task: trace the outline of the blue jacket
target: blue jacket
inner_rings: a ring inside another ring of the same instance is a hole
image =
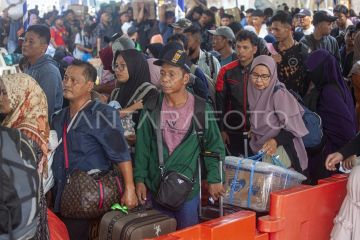
[[[124,136],[124,132],[118,112],[112,107],[93,101],[86,106],[79,114],[66,136],[67,140],[69,163],[69,167],[68,174],[72,174],[75,169],[87,172],[92,169],[105,170],[109,170],[113,164],[129,161],[131,158],[128,150],[128,146]],[[60,209],[61,196],[66,182],[66,177],[64,145],[63,141],[57,148],[53,160],[52,168],[54,177],[54,184],[53,193],[55,197],[55,202],[54,209],[57,213]],[[51,124],[51,129],[55,130],[59,139],[63,139],[63,130],[65,123],[69,126],[70,122],[69,108],[66,108],[56,113]]]
[[[29,75],[35,79],[43,90],[46,95],[48,104],[48,114],[50,120],[52,115],[52,114],[57,111],[62,109],[63,101],[63,94],[62,81],[59,69],[57,63],[53,60],[51,56],[45,55],[37,60],[35,64],[30,66],[26,70],[25,68],[25,73]]]

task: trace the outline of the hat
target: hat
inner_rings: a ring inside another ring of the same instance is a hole
[[[228,40],[234,41],[235,40],[235,36],[232,30],[227,26],[223,26],[219,27],[215,30],[208,30],[209,33],[213,35],[222,36],[223,36]]]
[[[163,44],[159,43],[155,43],[147,45],[146,49],[150,49],[149,50],[155,58],[159,58],[160,53],[164,46]]]
[[[168,25],[171,27],[175,28],[179,28],[184,29],[190,27],[192,24],[193,23],[189,20],[185,18],[181,18],[183,19],[180,19],[176,22],[172,24]]]
[[[138,32],[139,29],[135,26],[130,26],[132,27],[129,27],[127,31],[127,35],[130,36],[137,32]]]
[[[99,51],[99,56],[103,65],[103,69],[105,70],[112,71],[112,66],[113,54],[112,49],[109,45],[108,47],[104,48]]]
[[[134,41],[129,38],[128,36],[124,35],[122,35],[122,36],[118,38],[114,41],[112,45],[112,50],[114,54],[116,51],[120,51],[128,49],[135,49],[135,45]]]
[[[118,33],[113,34],[110,40],[112,41],[110,42],[113,42],[120,37],[121,37],[121,34],[117,32]]]
[[[332,16],[325,11],[318,11],[314,14],[313,19],[313,24],[316,25],[319,23],[324,22],[332,22],[336,21],[337,17]]]
[[[174,48],[172,48],[165,52],[163,57],[162,58],[162,59],[154,61],[153,64],[156,65],[161,66],[165,63],[178,67],[179,67],[190,73],[190,66],[189,62],[188,57],[185,51]]]
[[[263,11],[259,9],[257,9],[250,15],[253,17],[264,17],[265,16]]]
[[[309,16],[310,17],[312,16],[312,12],[308,9],[306,8],[302,8],[297,15],[301,17]]]

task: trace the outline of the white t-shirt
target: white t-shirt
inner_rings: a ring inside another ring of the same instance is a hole
[[[304,30],[300,27],[296,28],[295,32],[296,31],[297,32],[301,32],[305,35],[309,35],[313,33],[314,31],[314,25],[311,24],[309,28],[305,30]]]
[[[88,47],[91,46],[91,39],[83,34],[85,33],[83,31],[80,36],[80,33],[77,33],[75,39],[75,45],[80,45],[84,47]],[[76,47],[75,48],[73,54],[74,57],[81,60],[85,52],[84,52],[80,50]]]
[[[266,24],[262,24],[260,31],[258,35],[258,37],[263,38],[268,35],[268,33],[267,29]]]

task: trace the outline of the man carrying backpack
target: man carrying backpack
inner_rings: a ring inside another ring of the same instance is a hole
[[[192,62],[194,64],[198,65],[200,68],[206,75],[209,80],[209,84],[215,85],[218,73],[221,66],[219,62],[216,57],[215,57],[210,53],[206,51],[201,50],[200,45],[201,47],[201,30],[194,26],[184,29],[184,33],[188,40],[188,55]]]
[[[202,99],[196,97],[186,90],[190,75],[190,68],[187,62],[187,57],[184,51],[177,49],[170,49],[161,60],[154,62],[162,67],[160,80],[162,92],[159,97],[155,98],[152,104],[145,105],[145,109],[142,115],[137,132],[137,137],[134,175],[136,186],[136,192],[140,201],[144,203],[147,199],[147,191],[149,191],[154,208],[168,215],[176,218],[178,230],[198,223],[199,187],[198,162],[201,152],[208,151],[219,154],[222,159],[224,155],[224,147],[216,121],[211,111],[211,107]],[[224,189],[220,179],[220,172],[218,160],[214,158],[205,157],[204,161],[209,185],[209,193],[215,201],[224,194]],[[176,187],[166,188],[175,175],[174,183]]]

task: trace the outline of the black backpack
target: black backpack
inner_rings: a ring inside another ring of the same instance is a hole
[[[37,228],[39,212],[39,195],[40,186],[39,175],[36,166],[36,156],[31,146],[22,136],[19,130],[0,127],[0,239],[28,239],[34,236]]]

